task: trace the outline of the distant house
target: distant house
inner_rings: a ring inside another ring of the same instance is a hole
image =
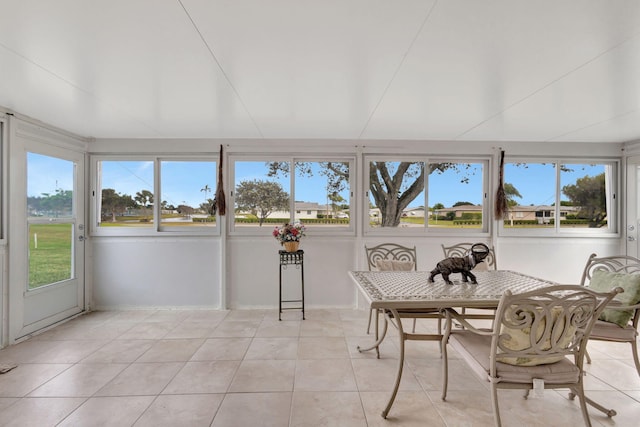
[[[536,221],[540,224],[548,224],[555,216],[555,206],[544,205],[526,206],[521,206],[517,205],[509,208],[507,215],[505,219],[516,221],[521,220]],[[483,206],[471,205],[462,205],[454,207],[439,209],[432,214],[444,217],[448,212],[454,212],[456,218],[462,218],[464,213],[482,214]],[[576,214],[580,208],[572,206],[560,206],[560,221],[566,219],[567,215]]]
[[[419,217],[424,218],[425,216],[425,210],[424,206],[420,206],[418,207],[408,208],[404,210],[403,211],[403,217]]]
[[[516,206],[510,207],[506,219],[513,220],[534,220],[541,224],[546,224],[555,218],[555,206],[543,205],[537,205],[535,206]],[[579,207],[571,206],[560,206],[560,221],[566,219],[567,215],[576,214],[580,209]]]
[[[446,216],[450,212],[454,212],[456,218],[462,218],[464,213],[482,214],[483,207],[476,205],[460,205],[455,207],[439,209],[433,211],[433,215],[442,216]]]
[[[295,220],[315,219],[321,216],[330,216],[335,214],[331,205],[321,204],[314,202],[305,202],[295,201]],[[275,211],[268,216],[271,218],[289,218],[289,211]],[[341,211],[335,212],[337,218],[348,218],[348,214]]]

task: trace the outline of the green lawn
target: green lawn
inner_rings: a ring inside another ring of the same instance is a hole
[[[32,224],[29,228],[29,288],[32,289],[44,285],[72,278],[72,273],[71,269],[72,263],[72,224]]]

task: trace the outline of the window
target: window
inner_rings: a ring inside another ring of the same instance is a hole
[[[215,191],[216,165],[214,161],[186,161],[162,160],[160,164],[161,200],[160,209],[161,227],[178,228],[199,226],[216,227],[216,217],[213,212]]]
[[[216,218],[212,208],[216,185],[216,161],[210,160],[152,158],[148,159],[126,159],[100,158],[95,161],[96,180],[94,233],[103,234],[146,234],[159,231],[168,232],[209,232],[217,228]]]
[[[312,226],[307,228],[307,233],[316,230],[353,230],[350,218],[351,207],[351,173],[353,159],[271,158],[258,160],[238,158],[232,158],[234,178],[233,202],[235,210],[232,231],[239,232],[255,230],[268,224],[270,226],[299,221]]]
[[[154,183],[154,161],[118,160],[105,160],[97,162],[98,177],[99,181],[98,190],[99,197],[95,198],[99,202],[97,226],[103,228],[125,227],[130,228],[151,228],[153,223]]]
[[[509,208],[502,225],[502,229],[505,234],[542,233],[589,233],[616,232],[616,224],[617,163],[609,161],[535,160],[524,159],[520,161],[516,159],[505,162],[504,179],[504,188]]]
[[[467,160],[440,158],[408,159],[388,160],[372,156],[367,159],[369,179],[367,183],[368,221],[369,231],[391,228],[407,228],[413,232],[419,229],[423,232],[488,232],[486,195],[488,160]]]

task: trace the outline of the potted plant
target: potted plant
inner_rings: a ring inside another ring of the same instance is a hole
[[[297,252],[301,238],[305,236],[305,226],[299,222],[292,224],[285,224],[281,227],[275,227],[272,234],[280,243],[284,247],[287,252]]]

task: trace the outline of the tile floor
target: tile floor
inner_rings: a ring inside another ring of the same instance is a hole
[[[452,354],[449,394],[446,402],[441,401],[441,363],[437,342],[408,342],[407,361],[398,397],[386,421],[380,415],[393,383],[397,360],[396,335],[392,333],[382,345],[380,360],[372,352],[360,354],[355,348],[372,340],[365,333],[368,312],[361,310],[310,310],[303,322],[298,311],[287,311],[279,322],[277,312],[268,310],[214,311],[149,310],[96,312],[79,317],[0,352],[0,363],[17,362],[19,367],[0,376],[0,425],[5,426],[252,426],[493,426],[487,384],[481,382]],[[640,379],[633,366],[629,344],[590,343],[592,359],[585,382],[590,397],[615,408],[619,414],[611,419],[590,408],[593,426],[636,426],[640,417]],[[547,390],[542,398],[523,399],[520,391],[500,391],[501,412],[505,426],[584,425],[578,403],[567,399],[565,393]],[[425,331],[433,327],[425,321],[417,326]]]

